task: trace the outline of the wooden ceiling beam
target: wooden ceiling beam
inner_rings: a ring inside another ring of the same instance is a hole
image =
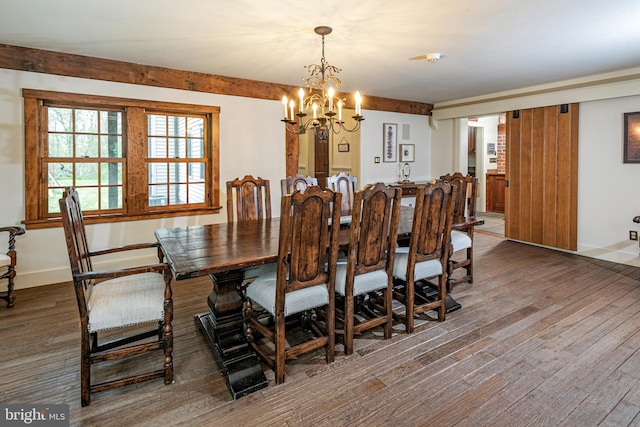
[[[0,68],[65,76],[186,90],[209,93],[273,100],[280,100],[284,94],[297,94],[298,87],[287,85],[223,76],[146,65],[100,58],[15,46],[0,43]],[[430,115],[433,105],[424,103],[369,96],[363,96],[363,109],[413,114]],[[339,95],[347,99],[346,108],[354,108],[350,94],[340,93]]]

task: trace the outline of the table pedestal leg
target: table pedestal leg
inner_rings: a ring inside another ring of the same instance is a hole
[[[445,306],[446,304],[446,313],[450,313],[460,309],[463,307],[450,295],[451,294],[447,292]]]
[[[208,298],[208,312],[196,315],[194,320],[212,349],[220,355],[229,385],[230,391],[234,399],[244,396],[267,386],[268,382],[264,374],[259,358],[245,340],[242,313],[243,301],[238,289],[243,280],[243,275],[241,271],[210,275],[213,282],[213,289]]]

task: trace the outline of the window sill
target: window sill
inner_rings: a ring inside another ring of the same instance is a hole
[[[198,215],[215,214],[220,213],[221,206],[209,208],[192,210],[170,211],[156,211],[144,214],[136,215],[119,214],[109,215],[83,215],[84,224],[94,224],[120,222],[145,220],[163,218],[167,218]],[[61,218],[52,218],[49,219],[22,221],[26,229],[40,229],[62,227],[62,222]]]

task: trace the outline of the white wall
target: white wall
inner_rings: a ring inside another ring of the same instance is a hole
[[[629,81],[586,88],[565,90],[544,95],[528,96],[486,103],[470,104],[450,109],[443,107],[440,111],[440,117],[448,117],[437,121],[438,130],[432,133],[432,145],[443,149],[432,151],[432,164],[446,164],[456,155],[441,147],[454,146],[457,142],[453,126],[461,119],[448,116],[473,117],[484,114],[497,113],[517,108],[527,108],[571,102],[579,102],[579,155],[578,190],[578,254],[636,266],[640,266],[640,249],[637,242],[628,240],[629,230],[640,230],[640,225],[632,222],[633,217],[640,214],[640,164],[624,164],[622,151],[623,131],[623,112],[640,111],[640,81]]]
[[[364,111],[365,119],[361,124],[361,176],[359,185],[368,183],[381,182],[391,183],[397,181],[397,170],[399,161],[391,163],[383,163],[383,123],[396,123],[398,127],[397,144],[415,144],[415,161],[410,164],[411,170],[410,181],[422,181],[431,179],[431,130],[428,123],[428,116],[374,111]],[[409,125],[409,135],[403,135],[403,125]],[[375,156],[380,158],[380,163],[374,163]],[[403,136],[409,136],[405,140]]]
[[[24,144],[22,88],[151,100],[220,106],[220,178],[222,185],[226,181],[249,174],[271,180],[272,216],[279,216],[280,179],[285,175],[285,132],[281,120],[282,102],[135,85],[0,69],[0,225],[20,225],[24,218],[25,189],[24,184]],[[373,164],[373,156],[382,156],[382,123],[390,122],[410,125],[410,139],[404,141],[400,134],[397,142],[415,144],[416,161],[412,166],[412,179],[427,179],[430,175],[429,167],[430,133],[426,116],[366,111],[361,131],[362,139],[360,185],[377,181],[396,181],[396,164]],[[18,260],[18,276],[16,280],[16,289],[70,280],[69,264],[62,228],[27,230],[26,234],[17,238]],[[90,247],[95,249],[154,240],[155,229],[226,221],[226,189],[221,185],[220,204],[224,207],[219,214],[158,219],[86,226]],[[123,255],[106,257],[102,262],[94,263],[95,269],[116,267],[154,261],[155,255],[142,252],[133,259],[129,253],[124,260]],[[0,237],[0,251],[6,251],[6,234]]]
[[[455,142],[459,131],[455,128],[456,120],[450,120],[441,120],[437,122],[437,130],[432,131],[432,146],[430,163],[433,176],[441,176],[457,169],[454,163]]]
[[[633,265],[640,266],[640,260],[638,242],[629,240],[629,230],[640,230],[640,225],[632,222],[633,217],[640,214],[640,164],[623,164],[623,113],[628,112],[640,111],[640,96],[626,97],[580,103],[579,139],[578,198],[578,253],[588,256]]]
[[[0,190],[2,205],[0,212],[0,225],[19,225],[24,218],[24,172],[23,101],[20,89],[26,88],[130,98],[220,106],[220,178],[222,182],[249,174],[271,180],[272,195],[280,195],[279,181],[285,172],[284,131],[281,121],[281,103],[277,101],[261,100],[151,87],[48,75],[0,69]],[[16,289],[70,280],[68,257],[61,228],[27,230],[26,234],[17,238],[19,264]],[[145,241],[154,241],[153,231],[160,228],[227,221],[224,208],[219,214],[91,225],[87,226],[90,247],[95,249]],[[272,197],[273,216],[279,216],[279,198]],[[0,250],[6,250],[6,234],[0,237]],[[220,202],[225,207],[226,195],[222,184]],[[132,265],[142,260],[129,258],[125,263]],[[114,265],[115,256],[110,258],[103,266]],[[141,252],[143,259],[153,259]],[[102,268],[99,262],[94,268]]]

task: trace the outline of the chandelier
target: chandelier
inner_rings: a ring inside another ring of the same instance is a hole
[[[335,90],[343,84],[337,76],[342,70],[328,63],[325,58],[324,49],[324,37],[332,32],[332,28],[327,26],[319,26],[314,29],[315,33],[322,36],[322,55],[320,65],[314,64],[303,67],[308,70],[309,76],[302,79],[309,90],[307,94],[302,87],[298,92],[298,111],[294,113],[296,107],[294,99],[289,100],[284,95],[282,99],[284,110],[284,120],[285,128],[288,132],[298,134],[305,134],[307,130],[313,128],[318,139],[323,143],[327,143],[331,133],[337,134],[342,130],[349,132],[356,132],[360,127],[360,122],[365,119],[361,114],[361,97],[358,91],[354,93],[355,104],[355,115],[351,117],[356,121],[354,128],[347,128],[342,118],[342,112],[344,105],[344,99],[337,98]],[[313,114],[307,119],[307,115]]]

